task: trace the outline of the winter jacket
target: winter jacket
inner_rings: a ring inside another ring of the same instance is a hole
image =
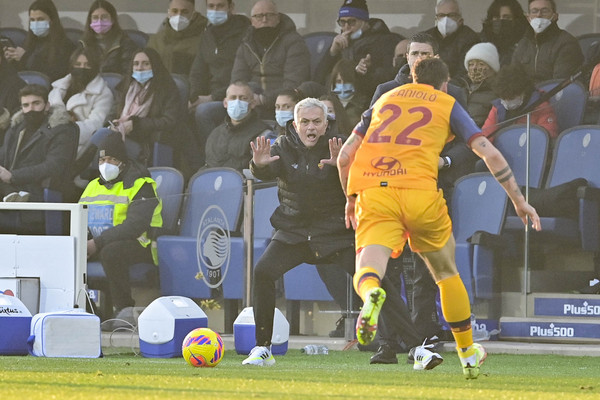
[[[283,89],[294,89],[301,83],[310,79],[310,53],[301,35],[297,33],[295,23],[286,15],[280,13],[279,34],[265,51],[263,57],[259,56],[258,44],[254,38],[255,28],[250,25],[237,51],[231,76],[231,83],[239,80],[252,83],[261,88],[266,98],[265,104],[269,108],[273,108],[278,93]]]
[[[58,44],[59,54],[53,63],[48,62],[49,58],[49,48],[50,44],[49,37],[37,37],[32,43],[34,44],[30,47],[25,49],[26,51],[17,65],[18,70],[36,71],[41,72],[48,76],[51,82],[56,80],[66,75],[69,69],[69,60],[72,53],[76,46],[65,36],[62,41]]]
[[[403,39],[401,36],[391,33],[384,21],[372,17],[368,22],[370,28],[359,38],[355,40],[350,40],[350,45],[335,56],[332,57],[328,49],[324,53],[323,58],[317,67],[316,74],[318,82],[319,81],[325,84],[335,64],[341,59],[351,60],[357,64],[368,54],[370,54],[371,64],[366,75],[356,74],[356,90],[370,98],[378,84],[385,82],[393,78],[394,74],[394,69],[392,64],[395,47],[399,41]]]
[[[244,168],[248,168],[248,164],[252,156],[251,151],[250,142],[259,136],[263,136],[271,132],[270,127],[259,118],[256,111],[252,111],[249,115],[237,125],[231,124],[231,119],[227,116],[225,122],[214,129],[208,138],[206,144],[206,154],[205,158],[207,167],[228,167],[233,168],[241,172]]]
[[[237,50],[250,23],[249,19],[242,15],[235,14],[230,16],[226,22],[221,25],[209,25],[200,40],[199,48],[190,72],[190,101],[195,101],[199,95],[211,95],[214,101],[220,101],[224,99],[227,88],[231,80],[231,74]]]
[[[166,18],[158,32],[150,37],[147,47],[153,48],[159,53],[166,68],[172,73],[182,74],[188,76],[200,43],[201,36],[205,30],[207,23],[207,19],[199,13],[195,13],[190,22],[188,27],[180,31],[175,31],[171,26],[169,22],[169,18]]]
[[[112,108],[114,99],[110,89],[102,78],[98,75],[88,83],[86,87],[83,91],[72,96],[66,100],[66,105],[64,98],[71,84],[71,76],[70,74],[52,83],[53,89],[50,91],[48,100],[51,105],[61,105],[66,107],[67,111],[74,115],[77,124],[79,128],[79,141],[77,155],[80,156],[85,148],[86,148],[93,133],[104,125]]]
[[[464,61],[466,54],[471,47],[480,41],[479,35],[466,25],[461,25],[455,32],[443,38],[436,26],[424,32],[431,35],[439,44],[439,57],[447,64],[451,78],[456,78],[462,75],[466,75],[466,70],[464,66]]]
[[[137,45],[125,32],[121,32],[120,37],[115,40],[111,46],[103,51],[102,62],[101,61],[100,71],[103,72],[118,73],[124,76],[129,75],[131,71],[131,65],[134,52],[138,49]],[[78,41],[82,46],[86,47],[89,45],[82,40]]]
[[[3,60],[0,64],[0,114],[3,108],[9,112],[10,116],[20,108],[20,99],[18,94],[20,89],[26,85],[26,84],[19,76],[13,65],[9,62]]]
[[[30,135],[23,138],[20,149],[15,161],[15,153],[20,131],[24,130],[24,117],[21,111],[17,112],[11,119],[11,126],[6,133],[3,146],[0,150],[0,164],[12,172],[12,178],[10,184],[19,189],[31,193],[30,201],[43,201],[43,188],[48,186],[59,190],[70,177],[69,171],[75,158],[78,136],[78,126],[72,122],[69,114],[63,106],[51,106],[47,117],[39,129]]]
[[[279,159],[264,167],[258,167],[251,161],[250,166],[253,175],[262,180],[277,179],[280,204],[271,217],[271,222],[276,231],[273,239],[289,243],[308,242],[317,257],[324,257],[345,248],[354,247],[354,231],[345,227],[344,214],[346,200],[340,185],[337,167],[329,165],[321,164],[321,160],[330,158],[328,140],[334,137],[329,130],[320,138],[314,147],[308,148],[302,143],[292,124],[288,124],[288,129],[285,135],[279,137],[271,147],[271,155],[279,155]]]
[[[559,28],[554,21],[545,31],[537,35],[530,29],[518,43],[513,55],[512,64],[521,64],[526,72],[536,83],[552,79],[564,79],[575,73],[582,65],[584,60],[584,56],[576,38],[566,31]]]
[[[492,79],[487,79],[483,81],[478,85],[474,85],[468,77],[465,76],[453,81],[455,84],[463,89],[467,98],[467,105],[466,109],[471,117],[475,122],[477,126],[481,127],[486,119],[492,106],[492,101],[497,99],[497,95],[493,92],[491,85]]]

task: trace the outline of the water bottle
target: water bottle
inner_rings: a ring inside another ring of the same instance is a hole
[[[322,354],[327,355],[328,353],[328,347],[324,345],[306,345],[305,347],[301,349],[301,352],[305,354],[311,355]]]

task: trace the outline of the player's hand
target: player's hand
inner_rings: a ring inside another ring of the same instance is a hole
[[[330,55],[335,56],[344,49],[348,47],[349,43],[349,37],[351,32],[350,31],[346,31],[339,34],[335,36],[332,42],[332,44],[330,48]]]
[[[320,160],[320,164],[325,164],[337,167],[337,159],[343,144],[342,138],[333,138],[329,140],[330,159],[324,159]]]
[[[359,74],[363,75],[367,74],[369,67],[370,69],[371,63],[371,58],[370,54],[368,54],[363,58],[361,59],[355,68],[355,71]]]
[[[25,50],[21,47],[7,47],[4,52],[5,56],[6,59],[9,60],[20,61],[24,54],[25,54]]]
[[[270,151],[270,144],[268,140],[264,137],[257,137],[255,142],[249,142],[252,150],[252,160],[257,167],[263,167],[279,159],[279,155],[271,156]]]
[[[345,207],[345,223],[347,230],[351,227],[356,230],[357,223],[356,225],[355,210],[355,204],[356,198],[352,196],[348,197],[347,198],[347,199]]]
[[[518,206],[515,203],[515,210],[517,214],[521,219],[524,224],[527,225],[529,217],[531,224],[532,228],[538,231],[542,230],[540,219],[535,209],[530,205],[526,202],[524,202]]]

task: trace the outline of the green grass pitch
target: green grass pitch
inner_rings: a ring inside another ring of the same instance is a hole
[[[284,356],[276,356],[277,363],[272,367],[241,366],[241,362],[245,357],[228,350],[222,362],[216,368],[192,368],[182,358],[166,359],[153,359],[131,354],[109,354],[100,359],[67,359],[20,356],[0,357],[0,398],[5,399],[249,399],[460,399],[562,399],[600,399],[600,359],[591,357],[572,357],[548,355],[489,355],[477,380],[467,381],[463,377],[457,356],[453,353],[443,353],[445,362],[432,371],[413,371],[412,366],[405,363],[405,355],[399,354],[399,365],[369,365],[369,353],[355,351],[331,351],[329,355],[306,355],[293,348]]]

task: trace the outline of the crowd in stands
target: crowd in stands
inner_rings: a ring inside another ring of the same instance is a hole
[[[555,113],[547,101],[537,101],[545,94],[535,86],[550,79],[565,79],[577,73],[584,65],[584,55],[577,39],[557,25],[558,11],[555,0],[529,0],[525,11],[517,0],[492,0],[479,31],[465,24],[457,0],[439,0],[435,7],[435,26],[406,38],[391,31],[383,20],[370,17],[366,0],[345,0],[334,18],[339,28],[311,77],[311,53],[291,18],[272,0],[255,1],[249,17],[236,13],[232,0],[206,0],[206,17],[197,11],[194,0],[169,0],[166,18],[142,48],[119,26],[118,11],[108,0],[95,0],[90,6],[82,36],[76,44],[66,36],[53,0],[34,0],[29,7],[29,27],[23,45],[3,41],[0,59],[0,196],[6,201],[42,201],[44,187],[59,188],[65,201],[77,202],[86,190],[85,202],[124,183],[129,198],[152,197],[154,188],[146,168],[160,165],[166,148],[171,164],[189,177],[203,167],[250,168],[252,156],[251,141],[261,138],[258,143],[275,143],[282,155],[302,153],[303,141],[295,142],[294,107],[306,97],[321,99],[327,107],[324,138],[348,138],[363,113],[384,93],[412,81],[410,71],[417,59],[439,57],[448,65],[451,79],[447,90],[468,112],[486,136],[492,138],[502,122],[521,123],[524,110],[532,111],[532,122],[545,128],[553,139],[560,134]],[[416,257],[412,319],[404,309],[400,316],[384,312],[383,319],[405,322],[384,324],[381,347],[372,360],[375,364],[396,362],[396,336],[401,335],[410,346],[442,334],[435,308],[435,285],[422,259]],[[138,236],[157,223],[154,203],[142,212],[145,225],[136,220],[136,228],[115,233],[113,225],[91,235],[90,255],[99,254],[112,281],[123,279],[115,270],[115,254],[128,253],[128,246],[113,245],[110,252],[101,249],[116,238],[138,242]],[[476,158],[461,138],[448,143],[439,157],[439,183],[449,204],[455,180],[476,170]],[[43,231],[43,220],[18,221],[0,214],[0,232]],[[292,172],[278,162],[279,171],[264,165],[251,165],[258,177],[290,179]],[[345,280],[320,274],[339,304],[345,301]],[[18,71],[36,71],[48,76],[50,89],[20,81]],[[130,295],[122,286],[115,289],[119,294],[116,314],[133,305]],[[272,254],[257,267],[255,274],[264,273],[262,265],[289,252],[284,245],[281,254]],[[140,241],[139,257],[130,259],[150,259],[150,247]],[[105,78],[107,72],[121,75],[120,83],[113,88]],[[326,186],[306,202],[324,202]],[[273,292],[271,276],[263,278],[261,290]],[[177,81],[179,75],[190,85],[183,93]],[[260,307],[271,308],[271,299],[257,300]],[[318,264],[333,260],[301,256]],[[302,200],[290,190],[288,202]],[[99,156],[98,149],[110,151]]]

